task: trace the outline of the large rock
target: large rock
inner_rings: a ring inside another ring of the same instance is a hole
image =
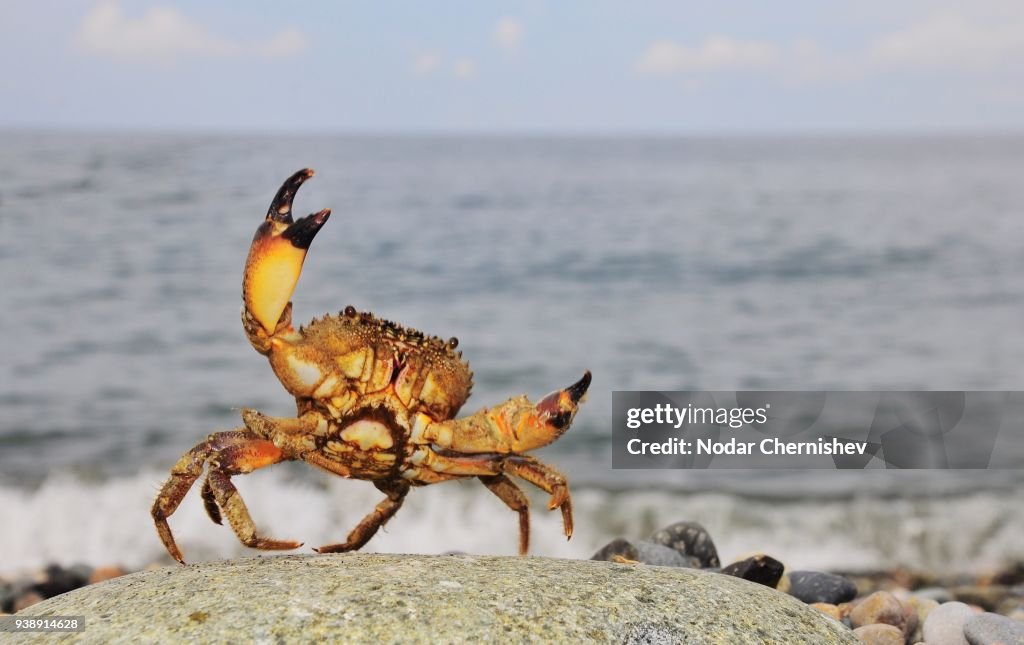
[[[584,561],[484,556],[419,556],[354,554],[260,557],[139,572],[73,591],[30,607],[23,615],[85,615],[86,631],[57,637],[95,643],[152,641],[171,642],[292,642],[316,640],[377,643],[494,641],[752,643],[858,643],[851,631],[788,595],[736,578],[689,569]],[[33,637],[50,642],[57,639],[48,634]],[[18,635],[25,642],[34,636]]]

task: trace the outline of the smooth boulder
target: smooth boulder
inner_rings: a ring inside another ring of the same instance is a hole
[[[23,615],[86,615],[86,631],[69,635],[17,635],[21,641],[132,642],[151,640],[163,642],[330,641],[389,643],[492,641],[754,643],[857,643],[848,629],[786,594],[736,578],[689,569],[589,561],[483,556],[441,556],[349,554],[258,557],[144,571],[85,587],[31,606]]]

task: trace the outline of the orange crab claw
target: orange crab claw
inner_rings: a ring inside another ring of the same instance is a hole
[[[328,219],[331,211],[326,209],[293,221],[291,212],[293,199],[299,187],[315,173],[310,169],[303,169],[294,174],[282,185],[271,204],[266,217],[254,236],[245,267],[243,282],[243,299],[246,310],[259,324],[267,334],[273,334],[287,306],[298,280],[307,251],[314,237]]]

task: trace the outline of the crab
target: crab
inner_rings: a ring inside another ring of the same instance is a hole
[[[399,509],[411,488],[474,476],[519,516],[519,555],[528,553],[530,530],[529,501],[512,476],[526,481],[549,494],[548,510],[560,509],[566,538],[573,533],[572,504],[567,479],[553,468],[524,453],[554,442],[569,428],[592,380],[588,370],[579,381],[532,403],[523,395],[458,419],[454,418],[470,394],[473,376],[453,337],[447,341],[349,307],[295,329],[292,325],[292,295],[313,238],[329,218],[330,208],[293,220],[291,207],[298,188],[315,173],[305,168],[292,175],[279,189],[254,237],[244,269],[242,323],[251,346],[266,357],[279,380],[296,401],[296,417],[272,417],[250,408],[241,409],[242,427],[209,435],[174,464],[150,511],[160,539],[173,559],[185,563],[167,521],[205,469],[201,495],[207,515],[219,525],[225,517],[242,544],[260,550],[290,550],[303,546],[298,542],[261,536],[231,478],[285,461],[300,460],[337,476],[371,481],[386,497],[350,531],[345,541],[313,549],[321,554],[360,550]]]

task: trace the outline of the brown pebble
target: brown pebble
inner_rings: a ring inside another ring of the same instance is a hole
[[[838,621],[842,621],[842,616],[838,607],[835,605],[827,603],[814,603],[809,606],[815,609]]]
[[[978,606],[987,611],[993,611],[1007,598],[1011,596],[1011,592],[1006,586],[998,585],[981,586],[977,585],[965,585],[956,587],[950,590],[957,601],[964,602],[965,604]]]
[[[783,593],[788,593],[790,589],[791,583],[790,579],[788,574],[783,574],[776,586],[777,590]]]
[[[894,626],[886,624],[870,624],[858,628],[853,631],[854,635],[863,643],[867,645],[904,645],[905,639],[902,630]]]
[[[43,601],[44,599],[41,595],[33,591],[28,591],[20,596],[15,602],[13,608],[15,613],[16,613],[33,605]]]
[[[94,569],[88,581],[89,584],[93,584],[125,575],[126,572],[121,568],[116,566],[105,566]]]
[[[849,602],[844,603],[840,603],[837,607],[839,611],[841,618],[848,618],[854,607],[856,603]]]
[[[900,598],[898,600],[903,608],[906,623],[903,629],[904,633],[908,638],[912,636],[919,627],[919,618],[915,607],[907,600]]]
[[[850,614],[851,623],[854,628],[880,623],[895,626],[900,632],[902,637],[906,632],[908,619],[902,603],[889,592],[880,591],[872,594],[856,605]]]

